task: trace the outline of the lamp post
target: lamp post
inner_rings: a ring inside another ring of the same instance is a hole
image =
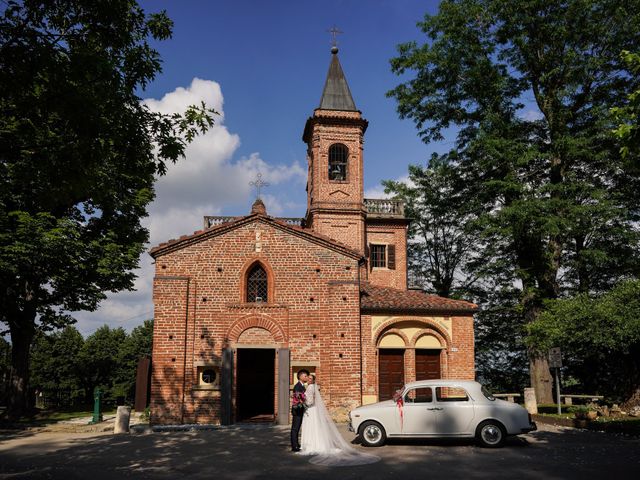
[[[558,415],[562,414],[561,413],[560,383],[560,369],[562,366],[562,361],[561,350],[558,346],[549,350],[549,367],[555,369],[556,390],[557,410]]]

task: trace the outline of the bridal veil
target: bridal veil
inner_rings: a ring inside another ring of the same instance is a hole
[[[331,466],[351,466],[369,464],[377,462],[381,459],[371,454],[360,452],[348,443],[342,436],[331,418],[318,389],[316,385],[315,390],[315,403],[313,408],[317,409],[315,413],[317,417],[313,423],[317,430],[314,434],[319,441],[320,448],[318,452],[310,459],[310,463],[318,465]],[[303,422],[303,432],[305,427]]]

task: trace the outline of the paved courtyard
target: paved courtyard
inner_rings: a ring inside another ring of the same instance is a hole
[[[171,479],[192,478],[201,479],[331,478],[339,479],[416,478],[431,478],[444,475],[452,479],[614,479],[636,478],[640,469],[640,439],[610,434],[541,425],[538,431],[510,440],[505,448],[493,450],[479,448],[467,441],[398,441],[378,449],[361,449],[380,455],[381,461],[377,464],[354,467],[323,467],[309,464],[308,460],[289,451],[287,429],[262,426],[235,427],[211,431],[169,432],[117,436],[101,433],[53,433],[7,432],[0,434],[0,479],[87,479],[148,478]],[[349,441],[353,438],[342,425],[341,431]]]

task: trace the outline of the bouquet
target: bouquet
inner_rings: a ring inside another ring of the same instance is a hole
[[[294,392],[292,398],[292,409],[298,410],[302,409],[306,409],[306,397],[304,392]]]

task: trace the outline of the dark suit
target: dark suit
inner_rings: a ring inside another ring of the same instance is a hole
[[[292,449],[296,449],[300,448],[299,439],[299,432],[301,428],[304,412],[304,408],[292,408],[291,444]],[[298,380],[293,389],[294,394],[298,392],[304,393],[305,389],[304,385]]]

